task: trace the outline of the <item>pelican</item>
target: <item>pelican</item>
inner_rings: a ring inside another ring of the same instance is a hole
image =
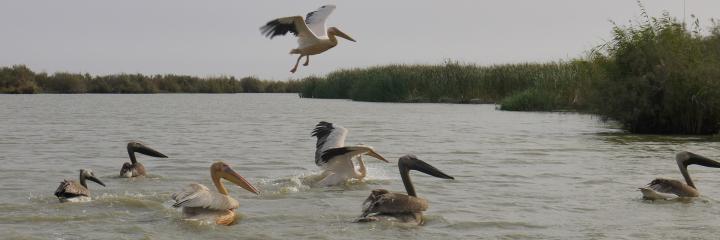
[[[163,158],[167,158],[167,156],[139,142],[135,141],[130,141],[127,145],[127,149],[131,162],[125,162],[122,167],[120,171],[120,176],[130,178],[130,177],[145,176],[146,172],[144,167],[141,163],[137,162],[136,158],[134,153],[137,152],[146,155],[150,156]]]
[[[422,212],[428,208],[428,201],[417,196],[409,175],[409,170],[416,170],[438,178],[449,179],[454,179],[454,177],[450,176],[412,155],[405,155],[399,159],[398,165],[403,183],[406,189],[407,195],[400,193],[392,193],[384,189],[378,189],[372,190],[370,195],[363,203],[363,212],[357,222],[366,222],[382,220],[392,220],[420,225],[424,223],[422,216]]]
[[[385,158],[380,155],[370,146],[363,145],[349,146],[344,146],[345,139],[347,134],[347,129],[329,122],[321,121],[316,126],[311,135],[317,137],[315,157],[315,163],[325,170],[322,175],[322,179],[315,185],[322,186],[330,186],[339,184],[351,178],[355,178],[361,181],[367,174],[366,166],[360,155],[366,154],[385,162],[389,162]],[[359,165],[359,169],[356,170],[352,159],[358,156]]]
[[[88,188],[87,189],[86,179],[93,181],[105,187],[105,184],[97,178],[95,176],[92,170],[88,169],[80,169],[79,179],[79,183],[76,181],[66,179],[60,183],[54,194],[61,202],[82,202],[90,200],[90,192]]]
[[[676,159],[679,169],[685,180],[685,183],[677,180],[660,178],[655,179],[649,183],[646,187],[639,188],[643,195],[643,199],[650,200],[654,200],[661,199],[666,200],[681,197],[698,197],[699,193],[688,172],[687,167],[692,164],[695,164],[707,167],[720,168],[720,163],[702,156],[689,152],[684,151],[677,154]]]
[[[302,57],[307,57],[304,66],[309,66],[309,56],[322,53],[336,46],[338,43],[336,36],[355,42],[355,40],[335,27],[325,28],[325,21],[335,8],[335,5],[324,5],[317,10],[307,14],[305,19],[301,16],[295,16],[279,18],[270,21],[265,25],[260,28],[262,34],[271,39],[276,36],[281,35],[286,35],[289,31],[298,37],[298,48],[290,50],[290,54],[300,54],[294,66],[289,72],[295,73]]]
[[[230,225],[234,223],[235,219],[235,209],[239,207],[238,201],[229,196],[226,188],[220,179],[223,178],[253,193],[258,194],[258,190],[229,166],[221,161],[213,163],[210,167],[210,171],[212,180],[218,192],[210,191],[206,186],[196,183],[188,184],[182,191],[171,194],[171,198],[175,201],[173,208],[183,207],[183,213],[188,218],[199,218],[208,217],[214,219],[216,224],[223,225]]]

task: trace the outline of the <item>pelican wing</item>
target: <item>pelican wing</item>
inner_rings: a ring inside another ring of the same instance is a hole
[[[681,181],[670,179],[657,178],[648,184],[647,188],[660,193],[668,194],[672,194],[681,197],[692,197],[696,191],[696,190]]]
[[[275,37],[281,35],[285,35],[289,32],[291,32],[296,36],[300,38],[306,38],[317,39],[317,37],[308,27],[303,20],[302,16],[294,16],[290,17],[278,18],[270,21],[265,25],[260,28],[262,34],[271,39]]]
[[[317,10],[310,12],[306,15],[305,22],[311,31],[318,37],[322,37],[327,35],[327,30],[325,26],[326,20],[329,16],[334,10],[336,8],[335,5],[324,5]]]
[[[428,204],[425,199],[414,197],[408,195],[397,193],[392,193],[384,189],[375,189],[363,203],[363,211],[362,218],[372,214],[387,214],[410,213],[418,213],[427,210]]]
[[[228,210],[238,208],[239,204],[236,200],[226,195],[210,191],[205,185],[194,183],[187,185],[182,191],[171,194],[171,197],[175,202],[172,207],[197,207],[218,210]]]
[[[76,181],[66,180],[62,181],[59,186],[56,190],[54,194],[57,197],[69,198],[81,196],[89,196],[89,192],[88,189]]]
[[[317,124],[315,128],[312,132],[312,136],[317,137],[316,149],[315,158],[315,162],[319,167],[325,164],[329,158],[323,158],[324,152],[330,149],[336,148],[340,148],[344,146],[347,133],[347,129],[337,125],[333,125],[332,123],[322,121]]]

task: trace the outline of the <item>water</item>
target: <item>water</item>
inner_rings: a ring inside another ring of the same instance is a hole
[[[0,231],[6,239],[205,239],[228,238],[277,239],[458,239],[496,238],[507,239],[623,239],[715,238],[720,232],[720,179],[718,170],[691,166],[691,173],[704,196],[685,202],[643,201],[636,189],[656,177],[681,178],[674,160],[675,152],[688,150],[713,158],[720,158],[718,139],[707,137],[628,135],[590,115],[550,113],[502,112],[489,105],[416,104],[369,103],[340,100],[299,99],[295,94],[243,94],[221,95],[187,94],[159,94],[151,95],[0,95]],[[239,223],[229,227],[183,221],[178,210],[170,207],[169,195],[188,183],[197,182],[211,186],[208,167],[215,160],[224,160],[261,190],[259,197],[230,184],[230,194],[240,201]],[[320,120],[332,121],[349,129],[347,144],[363,143],[371,146],[394,163],[388,164],[368,158],[369,174],[367,181],[331,188],[312,188],[303,183],[303,178],[319,173],[313,159],[315,140],[309,136],[313,126]],[[350,222],[359,215],[362,202],[375,187],[404,192],[396,165],[397,157],[410,152],[456,178],[448,181],[412,172],[418,194],[430,201],[425,227],[384,223],[357,224]],[[80,168],[91,168],[108,186],[104,188],[91,182],[93,202],[60,204],[52,194],[62,178],[75,179]],[[170,157],[163,159],[140,156],[150,176],[139,179],[116,178],[123,162],[128,160],[125,145],[128,140],[141,140]]]

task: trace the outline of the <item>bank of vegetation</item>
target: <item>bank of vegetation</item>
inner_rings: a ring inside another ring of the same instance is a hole
[[[600,114],[603,118],[617,120],[626,130],[636,133],[691,134],[715,134],[720,130],[720,25],[713,20],[709,31],[701,31],[697,20],[689,27],[666,14],[658,18],[652,18],[643,13],[644,19],[634,24],[614,27],[612,40],[601,46],[591,50],[587,56],[579,59],[546,63],[530,63],[481,66],[450,61],[440,65],[391,65],[339,70],[320,77],[309,77],[293,81],[265,81],[252,77],[237,79],[233,77],[201,78],[188,76],[168,75],[145,76],[137,74],[125,74],[102,76],[91,76],[87,74],[56,73],[51,75],[33,72],[24,66],[0,67],[0,93],[167,93],[178,92],[211,93],[266,92],[293,92],[307,98],[332,98],[382,102],[493,103],[499,104],[503,110],[526,111],[577,111]]]
[[[0,68],[0,93],[265,93],[293,93],[301,91],[301,83],[297,81],[273,81],[263,80],[253,77],[247,77],[239,79],[232,77],[209,77],[203,78],[181,75],[156,75],[148,76],[140,74],[120,74],[100,76],[92,76],[88,74],[65,73],[61,72],[52,74],[42,73],[36,73],[24,65],[16,65],[16,66]]]
[[[658,18],[652,18],[643,13],[644,19],[634,25],[614,27],[612,40],[593,50],[584,58],[561,62],[514,64],[490,66],[480,66],[450,62],[443,65],[394,65],[336,71],[323,77],[304,78],[301,96],[316,98],[346,98],[362,101],[405,102],[452,102],[461,103],[486,102],[499,103],[502,110],[531,111],[551,111],[566,110],[596,113],[604,118],[618,121],[625,129],[635,133],[681,134],[716,134],[720,129],[720,25],[713,20],[708,34],[701,34],[700,24],[697,20],[689,27],[666,14]]]

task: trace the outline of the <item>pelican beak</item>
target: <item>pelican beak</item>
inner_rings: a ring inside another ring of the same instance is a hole
[[[104,188],[106,185],[104,183],[97,178],[93,176],[86,177],[87,180],[90,180],[99,184],[103,186]]]
[[[371,150],[367,152],[367,155],[371,156],[387,163],[388,163],[390,162],[383,157],[374,151],[375,150]]]
[[[409,167],[411,169],[419,171],[435,177],[446,179],[454,179],[454,177],[448,175],[427,163],[423,161],[418,159],[413,159],[416,160],[412,162]]]
[[[720,162],[704,157],[700,155],[689,152],[688,151],[689,157],[687,161],[687,165],[694,164],[695,164],[707,167],[720,168]]]
[[[132,150],[135,152],[154,157],[165,158],[167,158],[167,156],[147,146],[138,143],[138,144],[133,145],[131,150]]]
[[[353,42],[356,42],[356,40],[355,40],[343,32],[338,29],[336,29],[337,33],[335,34],[338,36],[346,39]]]
[[[245,189],[246,190],[255,194],[259,194],[258,190],[251,184],[245,179],[228,166],[224,166],[222,170],[221,177],[222,177],[231,182]]]

